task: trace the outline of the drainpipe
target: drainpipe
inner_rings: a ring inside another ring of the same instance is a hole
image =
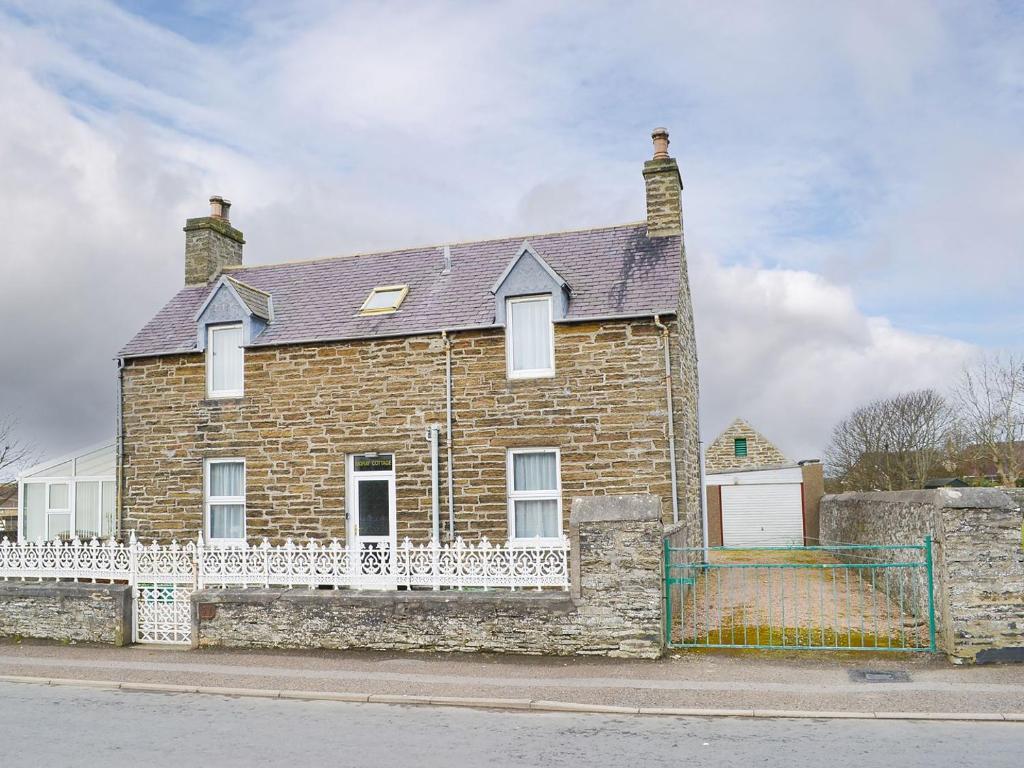
[[[439,542],[440,538],[439,501],[439,454],[438,447],[440,426],[432,423],[428,428],[425,438],[430,442],[431,464],[431,492],[432,514],[432,540],[435,544]]]
[[[112,539],[118,535],[121,529],[123,496],[122,489],[124,480],[123,475],[123,382],[124,358],[120,357],[116,359],[118,374],[117,378],[116,429],[116,445],[115,449],[116,461],[115,515],[114,528],[111,532]],[[102,528],[102,510],[100,527]]]
[[[448,519],[448,532],[450,542],[455,540],[455,519],[454,496],[453,461],[452,416],[452,367],[451,340],[446,331],[442,331],[442,338],[445,349],[446,381],[446,448]]]
[[[678,486],[676,459],[673,399],[672,388],[670,348],[670,339],[668,327],[661,323],[659,315],[654,314],[654,325],[661,331],[663,344],[665,372],[665,385],[667,401],[667,425],[669,445],[673,522],[679,523]]]

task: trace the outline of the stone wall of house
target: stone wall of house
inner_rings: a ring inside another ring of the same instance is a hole
[[[425,431],[430,424],[441,425],[441,519],[447,522],[445,439],[445,352],[438,335],[249,349],[245,356],[245,397],[239,400],[206,400],[204,355],[196,353],[126,361],[123,390],[124,455],[122,527],[148,539],[193,538],[203,525],[203,463],[205,458],[245,458],[246,464],[248,537],[345,538],[346,454],[372,451],[395,453],[399,536],[428,537],[431,525],[430,460]],[[650,318],[614,322],[557,324],[555,335],[556,375],[547,379],[512,381],[506,377],[505,340],[502,329],[451,333],[453,385],[453,456],[456,533],[472,539],[484,534],[502,540],[508,536],[506,450],[513,447],[559,447],[564,518],[574,495],[651,494],[662,499],[667,522],[672,517],[663,356],[660,333]],[[676,440],[682,515],[700,536],[696,439],[696,373],[694,360],[681,360],[675,322],[667,317],[673,349]]]
[[[635,658],[657,658],[663,650],[662,533],[661,499],[653,497],[608,497],[574,499],[571,518],[572,562],[572,591],[421,591],[375,592],[310,590],[208,590],[193,594],[193,642],[196,647],[231,647],[414,650],[565,655],[598,655]]]
[[[740,469],[775,466],[789,462],[786,456],[766,438],[741,419],[737,419],[706,448],[705,455],[705,472],[710,473]],[[735,438],[747,438],[747,454],[744,458],[735,456],[734,442]]]
[[[124,645],[132,642],[132,626],[131,586],[126,585],[49,582],[0,582],[0,637],[17,637]]]
[[[916,544],[929,535],[934,539],[933,564],[938,648],[957,660],[975,661],[1024,660],[1024,552],[1021,541],[1022,519],[1021,506],[1005,493],[991,489],[969,488],[877,493],[853,493],[825,496],[821,503],[821,537],[823,543]],[[922,569],[890,580],[890,597],[900,590],[914,601],[906,608],[925,616],[927,593]],[[904,554],[889,553],[890,559]]]

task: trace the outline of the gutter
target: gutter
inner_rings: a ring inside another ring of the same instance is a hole
[[[679,523],[678,484],[676,458],[673,399],[671,372],[670,341],[669,331],[666,325],[660,322],[660,316],[656,313],[653,317],[655,326],[661,331],[663,344],[665,372],[665,386],[667,401],[667,426],[669,446],[673,523]]]

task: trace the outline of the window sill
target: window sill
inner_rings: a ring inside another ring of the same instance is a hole
[[[506,376],[511,381],[519,381],[539,379],[550,379],[555,377],[555,370],[536,370],[538,371],[510,372]]]
[[[240,393],[238,394],[207,394],[209,395],[202,401],[207,404],[212,404],[238,402],[244,400],[244,393]]]
[[[509,539],[508,544],[510,548],[530,549],[538,547],[561,547],[563,544],[563,539],[560,535],[559,537],[543,537],[521,538],[513,538]]]

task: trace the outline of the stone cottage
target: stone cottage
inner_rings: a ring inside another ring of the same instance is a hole
[[[243,265],[243,234],[231,224],[228,201],[214,196],[210,216],[186,221],[184,286],[121,351],[118,457],[121,528],[160,540],[194,538],[201,530],[208,541],[229,543],[260,538],[337,538],[356,550],[409,536],[417,540],[488,537],[500,541],[555,539],[565,534],[572,497],[612,494],[651,494],[661,498],[666,523],[678,518],[700,540],[699,460],[696,409],[698,387],[693,322],[682,232],[680,172],[668,152],[668,133],[654,131],[654,156],[643,165],[648,218],[639,223],[269,265]]]

